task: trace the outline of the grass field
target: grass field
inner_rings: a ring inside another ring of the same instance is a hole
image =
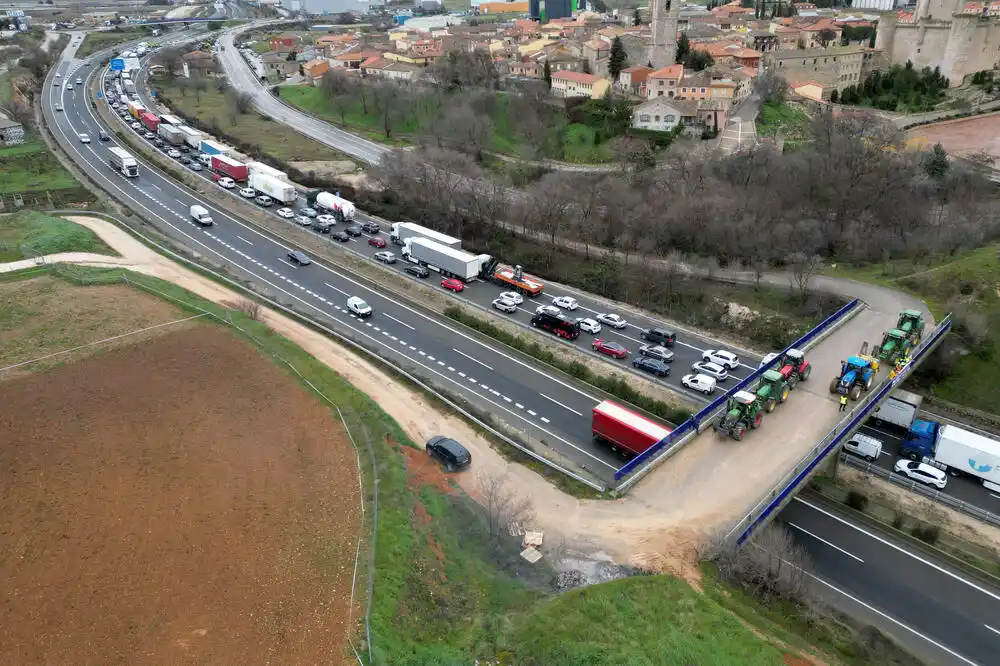
[[[758,135],[766,137],[780,137],[787,141],[802,141],[809,137],[810,126],[811,120],[807,113],[797,106],[787,103],[778,104],[770,103],[762,105],[755,122]]]
[[[145,36],[151,36],[151,29],[142,27],[133,27],[129,28],[119,28],[109,31],[100,31],[87,33],[77,52],[77,57],[86,57],[96,52],[114,45]]]
[[[596,144],[596,131],[588,125],[576,123],[567,126],[564,142],[564,160],[568,162],[581,163],[600,163],[610,161],[614,156],[605,144]]]
[[[353,104],[345,111],[342,124],[340,113],[332,108],[326,99],[322,90],[312,86],[281,86],[280,91],[281,99],[316,116],[364,135],[373,140],[387,145],[398,146],[412,145],[410,141],[397,136],[386,137],[379,117],[371,111],[366,115],[360,100]],[[414,110],[408,117],[397,123],[392,132],[393,135],[402,135],[420,132],[419,114]]]
[[[24,211],[0,217],[0,263],[64,252],[88,252],[116,256],[116,253],[88,229],[58,217],[38,212]]]
[[[41,142],[29,135],[25,144],[7,147],[0,147],[0,171],[3,175],[0,179],[0,194],[20,192],[40,192],[76,188],[80,188],[80,183],[66,170]]]

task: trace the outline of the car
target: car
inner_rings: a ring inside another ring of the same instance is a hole
[[[382,263],[389,264],[395,264],[397,260],[396,256],[392,252],[386,251],[382,251],[374,253],[374,258],[378,261]]]
[[[947,474],[943,471],[932,466],[921,462],[911,461],[907,459],[900,459],[895,464],[894,471],[913,480],[935,487],[941,490],[945,488],[947,484]]]
[[[661,345],[648,344],[640,347],[639,351],[640,355],[655,359],[667,363],[671,362],[675,356],[674,352]]]
[[[351,225],[346,228],[346,233],[351,236],[357,237],[362,235],[362,228],[358,225]]]
[[[597,320],[616,329],[623,329],[627,327],[627,322],[619,315],[612,313],[601,313],[595,316]]]
[[[454,278],[442,278],[441,285],[444,289],[453,291],[455,293],[462,292],[465,288],[465,284],[461,280]]]
[[[512,302],[516,305],[522,304],[524,299],[522,295],[516,292],[511,291],[507,291],[500,294],[499,298]]]
[[[381,248],[385,248],[387,244],[384,238],[378,237],[370,237],[368,240],[368,244],[371,246]]]
[[[110,140],[110,135],[104,130],[99,130],[99,140],[103,142],[111,141]]]
[[[196,157],[202,164],[208,167],[211,166],[211,155],[204,153],[199,153]]]
[[[317,219],[313,220],[312,219],[311,228],[319,233],[327,234],[331,233],[332,225],[329,223],[321,221]],[[304,218],[308,220],[310,218]]]
[[[205,169],[199,162],[192,162],[187,165],[192,171],[199,172]]]
[[[76,84],[79,85],[83,83],[82,79],[81,77],[77,77],[76,80]]]
[[[186,166],[192,164],[192,162],[191,158],[187,157],[182,157],[180,160],[181,163]]]
[[[692,364],[692,369],[699,373],[707,375],[714,378],[718,381],[723,381],[728,379],[729,375],[728,371],[725,367],[709,361],[699,361]]]
[[[186,154],[190,153],[190,149],[188,145],[182,144],[179,148],[181,152]]]
[[[881,454],[883,449],[883,443],[879,440],[871,436],[860,433],[856,433],[841,447],[845,451],[864,458],[870,462],[877,460]]]
[[[762,369],[770,362],[775,358],[781,355],[777,352],[773,352],[769,353],[763,358],[758,367],[758,369]]]
[[[601,324],[594,319],[590,318],[579,318],[576,320],[579,325],[581,330],[592,334],[598,334],[602,329]]]
[[[506,313],[511,314],[517,311],[517,305],[511,301],[501,298],[497,298],[492,301],[492,307]]]
[[[62,112],[63,110],[63,109],[62,105],[57,103],[55,106],[55,110],[58,112]]]
[[[167,151],[167,155],[172,158],[176,159],[181,157],[181,153],[177,150],[172,148]]]
[[[66,87],[66,90],[72,90],[74,89],[72,84],[71,83],[67,83],[65,87]]]
[[[673,347],[676,340],[676,333],[660,328],[650,328],[641,332],[640,337],[646,341],[668,347]]]
[[[592,349],[598,352],[612,357],[618,359],[625,359],[629,354],[629,350],[622,345],[612,341],[597,338],[592,341]]]
[[[312,262],[303,252],[295,250],[297,251],[288,251],[287,256],[289,262],[301,266],[309,266]]]
[[[298,215],[305,216],[311,218],[317,217],[317,212],[314,208],[304,207],[297,211]]]
[[[79,134],[79,139],[82,144],[87,144],[91,143],[91,140],[88,134],[84,133],[80,133],[82,134]]]
[[[438,434],[428,440],[425,448],[427,455],[443,464],[446,470],[450,472],[462,469],[471,465],[471,454],[464,446],[454,440]]]
[[[132,122],[131,121],[130,126],[133,130],[140,130],[142,126],[139,122]]]
[[[217,180],[218,185],[226,189],[232,189],[236,187],[236,183],[232,178],[226,177],[222,177]],[[216,176],[219,174],[215,174],[213,178]]]
[[[161,149],[166,145],[164,141],[161,139],[155,139],[153,143],[157,148],[161,148]]]
[[[294,222],[300,225],[305,226],[311,226],[312,220],[308,217],[300,215],[296,215],[294,218]]]
[[[62,78],[62,74],[60,73],[56,73],[55,77],[58,78]]]
[[[59,82],[57,81],[53,81],[53,87],[59,87]]]
[[[291,209],[286,207],[282,207],[275,211],[278,216],[287,219],[291,219],[295,217],[295,213]]]
[[[118,103],[117,102],[113,102],[111,105],[111,108],[115,110],[118,110],[120,107]]]
[[[240,196],[248,199],[252,199],[256,197],[257,193],[255,189],[248,187],[239,189],[239,194]]]
[[[536,308],[535,313],[540,315],[542,314],[546,314],[554,316],[561,314],[561,312],[559,308],[552,305],[543,305]]]
[[[683,376],[681,380],[681,384],[686,387],[693,390],[698,391],[707,395],[711,395],[716,389],[717,383],[715,379],[706,375],[700,374],[689,374]]]
[[[359,317],[364,318],[371,316],[373,313],[373,309],[362,299],[358,297],[349,297],[347,301],[348,310],[353,314]]]
[[[332,225],[336,224],[336,217],[332,215],[324,214],[322,215],[318,215],[316,219],[320,222],[325,224]]]
[[[147,140],[152,140],[156,138],[156,135],[149,131],[147,131],[143,133],[143,138]]]
[[[345,243],[350,241],[350,237],[343,231],[339,230],[334,232],[331,237],[335,240],[339,242]]]
[[[366,221],[361,225],[364,232],[371,234],[377,234],[381,232],[381,228],[377,222],[371,221]]]
[[[89,60],[85,60],[83,63],[83,66],[90,66],[90,64],[91,64]]]
[[[429,269],[423,266],[415,265],[409,265],[404,268],[404,272],[415,277],[423,279],[428,277],[430,273]]]
[[[273,204],[273,200],[269,196],[263,195],[255,197],[254,202],[263,207],[269,207]]]
[[[665,377],[669,375],[671,370],[670,366],[662,361],[646,356],[638,356],[633,359],[632,364],[636,369],[653,374],[658,377]]]
[[[710,349],[704,351],[702,355],[702,359],[722,366],[732,370],[740,366],[740,362],[738,356],[730,352],[723,350],[718,350]]]
[[[571,311],[576,310],[579,306],[578,302],[574,298],[567,296],[561,296],[553,299],[553,305],[563,309],[566,309]]]

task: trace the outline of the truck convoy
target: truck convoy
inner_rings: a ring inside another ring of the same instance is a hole
[[[211,157],[210,168],[213,172],[220,173],[228,176],[237,182],[246,182],[248,175],[247,166],[244,164],[232,158],[222,154],[213,154]]]
[[[410,237],[405,242],[401,252],[402,257],[409,261],[432,269],[437,271],[446,277],[456,277],[464,281],[470,280],[478,276],[484,268],[492,259],[489,255],[476,255],[420,237]]]
[[[123,149],[119,147],[111,147],[109,150],[109,162],[112,169],[120,173],[126,177],[138,177],[138,164],[136,159]]]
[[[354,204],[347,200],[337,195],[326,192],[322,192],[317,195],[315,203],[320,207],[332,213],[339,211],[343,216],[345,221],[352,221],[355,219],[356,211]]]
[[[936,421],[915,420],[900,446],[900,455],[915,460],[921,460],[955,476],[968,475],[977,477],[985,483],[1000,484],[1000,442],[984,436],[950,425],[944,425]]]
[[[203,136],[202,132],[185,125],[179,125],[178,128],[184,135],[184,143],[194,149],[199,149],[200,147]]]
[[[295,202],[298,198],[298,194],[294,186],[269,174],[258,171],[250,171],[248,178],[248,185],[255,190],[285,204],[290,204]],[[213,161],[217,158],[213,157]]]
[[[605,401],[592,408],[592,433],[594,438],[607,443],[614,449],[633,455],[639,455],[668,436],[673,431],[669,428],[645,418],[610,401]]]
[[[451,237],[423,226],[410,222],[400,222],[391,224],[390,241],[396,245],[403,246],[408,239],[413,238],[423,238],[439,244],[457,249],[461,249],[461,240],[457,238]]]

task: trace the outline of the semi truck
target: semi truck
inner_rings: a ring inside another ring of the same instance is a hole
[[[199,146],[200,152],[210,155],[228,155],[232,149],[225,145],[215,141],[207,139],[202,139]]]
[[[290,183],[287,173],[274,168],[260,162],[251,161],[247,163],[248,173],[252,175],[257,174],[267,175],[273,178],[286,183]]]
[[[120,173],[126,177],[138,177],[138,165],[137,161],[133,156],[123,149],[119,147],[111,147],[109,150],[109,163],[112,169]]]
[[[536,297],[543,292],[544,284],[541,280],[524,272],[521,266],[511,266],[502,264],[495,260],[493,264],[489,266],[484,277],[498,285],[530,297]]]
[[[406,241],[401,251],[402,257],[409,261],[432,269],[437,271],[446,277],[454,277],[467,281],[478,276],[482,270],[484,265],[492,259],[489,255],[476,255],[423,238],[412,237]]]
[[[199,149],[203,137],[203,133],[186,125],[181,125],[177,128],[184,134],[184,143],[194,149]]]
[[[123,88],[125,92],[130,93],[136,93],[136,88],[135,83],[130,79],[123,79]]]
[[[223,154],[211,154],[210,168],[213,172],[225,174],[237,182],[246,182],[248,174],[246,165],[234,159]]]
[[[184,121],[180,118],[176,116],[169,114],[163,114],[161,117],[161,122],[166,123],[172,125],[183,125]]]
[[[141,114],[146,111],[146,107],[140,103],[133,101],[129,101],[127,105],[128,112],[135,120],[139,120]]]
[[[1000,484],[1000,442],[985,436],[965,430],[953,425],[926,420],[915,420],[900,446],[900,455],[916,460],[921,460],[955,476],[968,475],[978,477],[985,483]]]
[[[160,118],[154,114],[149,112],[145,112],[140,115],[140,120],[147,129],[152,132],[157,132],[158,127],[161,122]]]
[[[158,136],[168,143],[174,146],[184,144],[185,136],[179,127],[161,122],[157,130]]]
[[[326,192],[322,192],[317,195],[315,203],[320,207],[331,212],[340,211],[343,215],[345,220],[352,221],[355,219],[356,210],[354,204],[347,200],[337,195]]]
[[[646,418],[610,401],[605,401],[592,408],[592,434],[595,439],[608,443],[612,448],[634,456],[642,453],[668,436],[673,431],[667,427]]]
[[[919,411],[922,403],[922,396],[897,388],[884,402],[873,411],[872,416],[876,426],[895,426],[905,431],[909,430]]]
[[[451,237],[423,226],[410,222],[398,222],[391,225],[390,239],[393,244],[401,246],[410,238],[423,238],[434,242],[443,245],[457,249],[461,249],[461,240],[457,238]]]
[[[248,185],[255,190],[285,204],[290,204],[295,202],[298,198],[298,194],[294,186],[267,173],[250,170],[248,178]]]

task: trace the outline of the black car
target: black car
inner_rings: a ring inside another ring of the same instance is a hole
[[[179,148],[180,151],[185,154],[190,152],[190,148],[186,145],[182,144]]]
[[[288,260],[292,263],[301,266],[307,266],[311,264],[311,260],[301,251],[291,251],[287,253]]]
[[[381,232],[381,228],[377,222],[371,221],[367,221],[362,224],[361,227],[364,232],[372,234],[377,234]]]
[[[415,265],[409,265],[404,268],[405,272],[413,276],[420,278],[427,278],[430,273],[429,269],[423,266]]]
[[[319,233],[323,233],[327,234],[331,233],[332,227],[332,223],[316,220],[312,223],[311,228]]]
[[[440,461],[449,472],[468,467],[471,463],[471,454],[463,445],[452,439],[440,435],[430,438],[426,445],[426,451],[429,456]]]
[[[160,139],[156,139],[153,144],[158,148],[162,148],[166,145],[164,141]]]
[[[358,225],[351,225],[346,228],[346,233],[352,236],[357,237],[362,235],[362,227]]]
[[[652,328],[643,331],[640,337],[644,340],[656,343],[668,347],[673,347],[676,340],[676,333],[659,328]]]
[[[181,160],[182,164],[186,165],[190,165],[192,162],[191,158],[187,157],[183,157]]]
[[[99,140],[103,142],[110,141],[110,135],[105,131],[100,129],[99,134]]]
[[[349,242],[350,238],[344,231],[339,230],[332,233],[331,238],[339,242]]]
[[[655,375],[659,377],[665,377],[669,375],[671,368],[665,363],[659,360],[650,357],[642,356],[637,356],[633,359],[632,364],[635,368]]]

